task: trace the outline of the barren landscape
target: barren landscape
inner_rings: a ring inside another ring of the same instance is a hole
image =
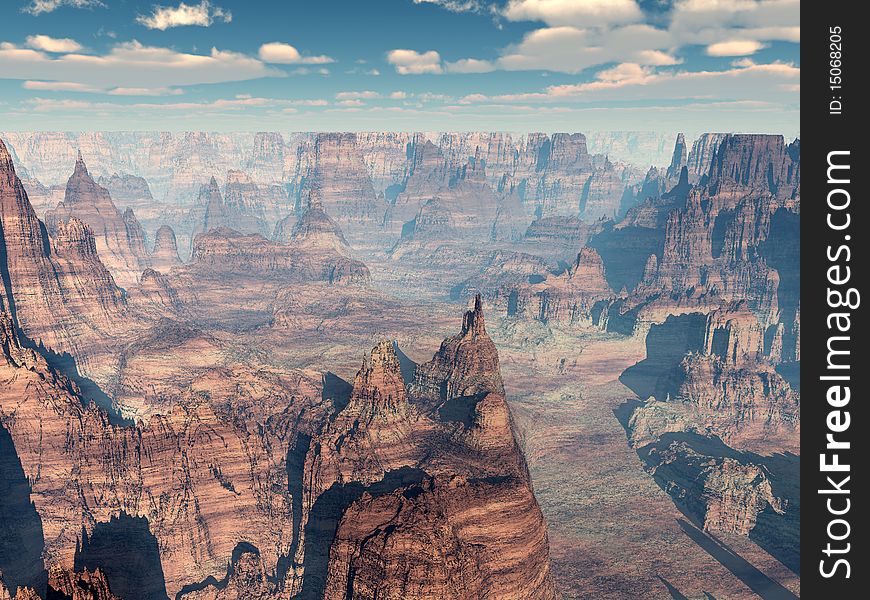
[[[692,140],[681,133],[406,133],[8,132],[0,137],[0,599],[70,598],[74,600],[389,599],[787,599],[800,597],[800,142],[779,135],[706,133]]]

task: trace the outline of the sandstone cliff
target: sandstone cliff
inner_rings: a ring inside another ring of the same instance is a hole
[[[3,247],[1,269],[6,298],[14,298],[9,309],[17,324],[29,338],[59,351],[76,350],[123,327],[126,307],[125,297],[101,261],[91,228],[78,219],[63,225],[57,222],[55,245],[53,249],[45,226],[37,219],[22,185],[16,174],[4,144],[0,143],[0,243]]]

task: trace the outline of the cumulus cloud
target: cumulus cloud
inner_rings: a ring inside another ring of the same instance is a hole
[[[217,20],[221,20],[226,23],[232,22],[232,13],[218,6],[214,6],[207,0],[203,0],[198,4],[189,5],[182,2],[176,7],[168,6],[155,6],[151,15],[138,15],[137,22],[150,29],[164,30],[181,26],[194,26],[209,27]]]
[[[363,91],[347,91],[336,93],[336,100],[342,101],[347,100],[374,99],[381,98],[381,94],[375,91],[367,90]]]
[[[695,45],[705,46],[710,56],[743,56],[755,53],[772,41],[800,42],[799,0],[673,0],[669,23],[648,23],[636,0],[510,0],[501,12],[506,19],[518,21],[540,21],[548,25],[526,33],[521,40],[502,49],[498,57],[486,60],[470,57],[449,63],[434,59],[431,53],[424,67],[402,68],[405,74],[429,72],[476,73],[494,70],[539,70],[574,73],[609,63],[632,63],[655,66],[677,65],[683,62],[679,55],[682,48]],[[418,62],[420,56],[411,55]]]
[[[630,23],[640,21],[644,15],[635,0],[510,0],[502,13],[510,21],[541,21],[553,26],[571,25],[585,27]]]
[[[20,48],[8,43],[0,44],[0,79],[12,79],[72,82],[105,89],[122,88],[156,88],[250,80],[265,77],[282,77],[286,75],[283,71],[271,68],[258,59],[240,53],[225,51],[214,48],[207,54],[182,53],[168,48],[146,46],[135,40],[115,45],[107,54],[97,55],[74,53],[54,55],[28,48]]]
[[[665,31],[643,24],[633,24],[611,30],[593,29],[584,29],[566,26],[541,29],[528,33],[519,44],[507,48],[497,62],[500,68],[508,70],[526,70],[537,69],[573,73],[577,73],[593,66],[614,62],[635,62],[643,64],[660,64],[664,62],[679,62],[665,51],[672,45],[672,39]]]
[[[746,56],[754,54],[766,46],[765,44],[754,40],[729,40],[727,41],[719,42],[709,45],[706,50],[706,53],[711,56],[721,57],[740,56]]]
[[[405,49],[394,49],[387,53],[387,61],[394,66],[397,72],[402,75],[413,74],[439,74],[443,72],[440,54],[436,51],[432,50],[421,53],[413,50]]]
[[[265,62],[279,64],[329,64],[335,62],[333,58],[324,55],[314,56],[304,56],[293,46],[289,44],[280,42],[270,42],[260,46],[258,55],[260,59]]]
[[[86,8],[105,7],[106,5],[101,0],[32,0],[30,3],[22,8],[22,12],[36,16],[45,13],[50,13],[61,7]]]
[[[31,48],[53,53],[65,53],[76,52],[82,49],[82,46],[74,40],[69,38],[55,38],[45,35],[31,35],[26,38],[26,44]]]
[[[468,58],[445,64],[445,68],[448,72],[455,73],[481,73],[490,72],[496,70],[496,66],[491,61]]]

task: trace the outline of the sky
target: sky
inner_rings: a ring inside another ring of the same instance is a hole
[[[584,131],[588,130],[779,132],[791,137],[799,134],[800,44],[799,0],[187,0],[3,0],[0,10],[0,130],[209,130],[213,131],[418,130]]]

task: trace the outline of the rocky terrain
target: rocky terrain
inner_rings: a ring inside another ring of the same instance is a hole
[[[345,598],[742,598],[799,596],[800,146],[773,135],[593,133],[129,133],[0,133],[0,260],[0,598],[138,599]]]

